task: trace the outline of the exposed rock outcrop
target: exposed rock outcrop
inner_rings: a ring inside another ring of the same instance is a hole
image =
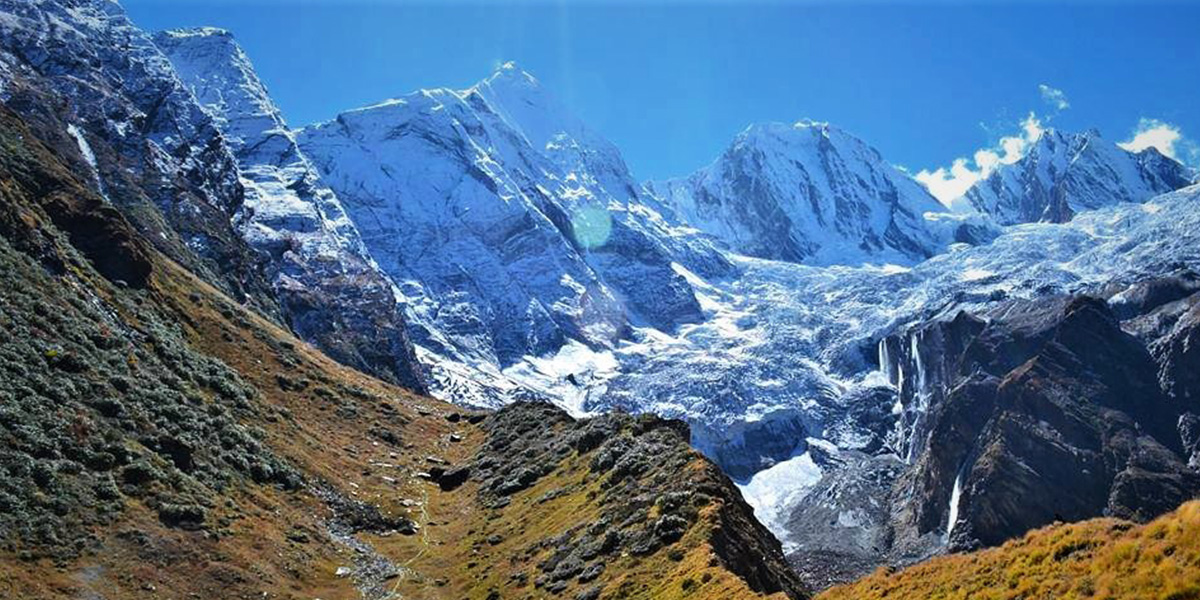
[[[716,467],[690,449],[688,427],[684,423],[646,415],[635,417],[616,413],[577,422],[560,409],[545,403],[519,403],[506,407],[480,425],[489,435],[471,467],[472,477],[480,482],[485,503],[506,511],[510,497],[563,468],[564,461],[573,456],[589,465],[585,482],[598,481],[602,509],[597,520],[587,529],[571,532],[553,540],[555,550],[550,560],[542,563],[537,585],[557,593],[568,589],[562,582],[605,565],[623,553],[638,556],[673,551],[674,545],[692,530],[699,531],[723,566],[742,578],[751,590],[764,594],[783,592],[790,598],[807,598],[807,592],[788,566],[778,542],[754,517],[735,486]]]
[[[916,384],[900,384],[901,404],[915,416],[901,423],[896,442],[912,466],[898,482],[897,493],[912,500],[897,506],[895,528],[897,549],[920,547],[922,537],[940,533],[955,548],[995,544],[1055,520],[1079,520],[1100,515],[1147,519],[1177,506],[1200,490],[1200,475],[1189,468],[1177,427],[1184,407],[1170,400],[1159,382],[1159,367],[1143,342],[1126,332],[1104,300],[1082,296],[998,305],[982,319],[961,315],[921,325],[888,342],[889,371],[899,380],[915,376]]]

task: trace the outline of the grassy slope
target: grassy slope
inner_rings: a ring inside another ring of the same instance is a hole
[[[880,598],[899,600],[1083,599],[1200,600],[1200,501],[1194,501],[1141,527],[1116,519],[1097,519],[1069,525],[1056,525],[1034,531],[1000,547],[967,554],[944,556],[895,572],[882,570],[853,584],[832,589],[819,596],[819,600],[870,600]]]
[[[274,324],[253,314],[165,257],[147,250],[154,268],[147,287],[138,291],[113,284],[77,259],[65,273],[37,273],[36,261],[27,258],[29,278],[2,280],[7,289],[43,290],[48,298],[65,289],[86,289],[88,300],[131,328],[138,327],[136,310],[147,310],[178,326],[180,336],[192,350],[218,359],[254,390],[252,410],[241,411],[242,425],[260,436],[264,447],[301,473],[307,485],[295,491],[235,474],[223,486],[196,485],[198,497],[210,504],[204,526],[191,531],[165,526],[146,496],[121,495],[113,517],[83,523],[94,545],[76,555],[45,556],[23,553],[20,540],[9,540],[0,554],[0,598],[75,598],[117,600],[129,598],[220,598],[352,600],[363,596],[354,578],[336,575],[338,567],[355,565],[355,553],[329,536],[330,506],[308,487],[326,481],[343,496],[377,506],[385,514],[407,516],[422,527],[418,535],[357,534],[400,570],[385,586],[407,598],[486,598],[496,590],[502,598],[544,597],[543,591],[509,580],[511,573],[530,569],[548,553],[529,550],[535,541],[587,523],[600,511],[581,457],[572,457],[530,489],[515,494],[509,507],[499,512],[482,507],[474,482],[448,493],[418,477],[433,455],[456,465],[470,460],[486,436],[476,424],[446,418],[460,409],[386,384],[336,363]],[[604,588],[604,597],[717,599],[759,597],[715,559],[708,537],[720,502],[711,505],[678,543],[645,557],[620,557],[592,585]],[[73,253],[21,186],[6,180],[8,199],[23,202],[21,222],[53,236],[62,252]],[[121,433],[104,417],[81,408],[80,417],[117,435],[138,453],[159,461],[132,435]],[[715,468],[697,456],[691,462],[696,477],[712,477]],[[7,117],[2,124],[13,142],[31,138]],[[548,502],[536,502],[545,491],[575,485],[570,492]],[[78,184],[59,181],[68,194],[88,194]],[[43,164],[54,162],[42,147],[30,149]],[[50,165],[50,177],[67,178],[60,166]],[[197,402],[222,402],[207,391]],[[486,542],[495,532],[504,535],[501,543]]]

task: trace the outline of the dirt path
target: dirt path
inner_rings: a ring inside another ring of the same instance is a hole
[[[317,497],[323,500],[333,513],[333,517],[326,522],[327,534],[336,542],[350,551],[351,563],[349,575],[365,600],[401,600],[401,596],[395,592],[398,585],[391,585],[392,580],[398,580],[405,570],[377,552],[371,544],[358,538],[351,527],[347,525],[343,515],[339,515],[337,507],[345,505],[345,500],[338,497],[338,493],[329,487],[315,486],[310,489]]]
[[[428,504],[429,498],[428,489],[422,488],[422,495],[421,506],[420,532],[422,544],[422,550],[402,564],[407,567],[424,556],[430,545],[428,536],[429,532],[428,522],[429,524]]]
[[[404,572],[402,577],[398,577],[390,591],[390,595],[384,600],[398,600],[402,597],[397,591],[405,576],[416,580],[420,574],[409,566],[424,556],[430,546],[429,539],[429,519],[428,506],[429,496],[427,488],[422,487],[422,498],[420,504],[420,518],[419,523],[422,546],[420,551],[402,563],[401,568]]]

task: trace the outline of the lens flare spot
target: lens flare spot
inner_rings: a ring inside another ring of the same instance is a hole
[[[578,209],[572,212],[571,221],[572,227],[576,240],[586,249],[593,249],[604,245],[610,237],[612,228],[612,219],[608,211],[600,207],[589,206]]]

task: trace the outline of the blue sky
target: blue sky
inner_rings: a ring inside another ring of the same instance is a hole
[[[135,22],[148,29],[214,24],[234,31],[293,126],[329,119],[339,112],[426,87],[465,87],[484,77],[501,61],[514,60],[552,89],[592,125],[619,145],[638,178],[657,178],[685,174],[712,161],[738,132],[753,122],[813,119],[834,123],[875,145],[888,160],[914,171],[948,168],[961,156],[961,168],[978,173],[975,152],[992,147],[1003,158],[1002,137],[1022,138],[1021,124],[1034,112],[1040,125],[1075,130],[1096,127],[1111,141],[1127,141],[1142,122],[1142,142],[1175,139],[1171,148],[1179,158],[1196,163],[1188,135],[1200,137],[1200,3],[1075,2],[1049,5],[1043,2],[822,2],[802,0],[761,3],[671,0],[649,5],[633,2],[523,0],[490,2],[385,0],[370,2],[339,0],[121,0]]]

